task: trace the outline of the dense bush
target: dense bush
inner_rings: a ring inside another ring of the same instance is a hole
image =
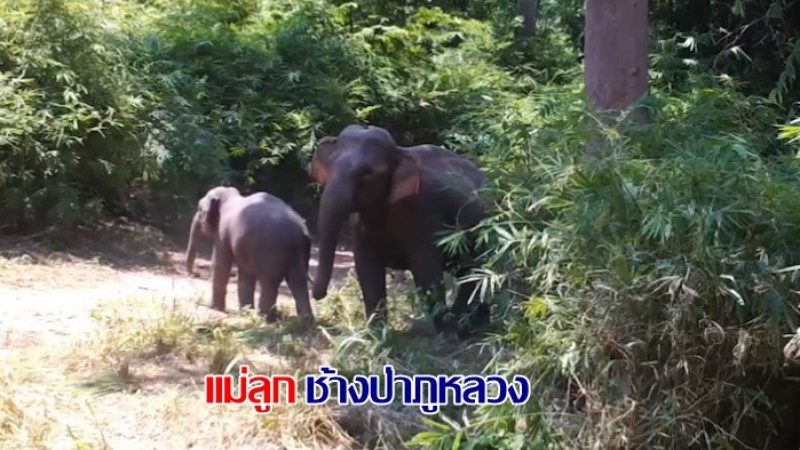
[[[334,133],[354,121],[380,124],[392,130],[401,142],[441,141],[443,129],[477,97],[512,87],[514,80],[492,65],[495,50],[504,46],[490,24],[444,12],[440,8],[409,7],[389,25],[360,5],[347,2],[337,6],[318,0],[280,1],[239,1],[119,2],[113,5],[73,0],[28,0],[5,8],[3,34],[4,117],[9,117],[5,146],[13,152],[3,162],[4,223],[23,228],[55,221],[67,226],[92,211],[126,211],[137,204],[132,199],[184,204],[210,184],[223,182],[269,190],[301,207],[310,194],[305,169],[313,142],[323,134]],[[555,43],[537,59],[543,71],[572,63],[566,41],[545,26],[542,38]],[[482,69],[496,72],[505,84],[493,86],[474,77]]]
[[[142,124],[139,120],[144,101],[140,91],[140,78],[126,59],[124,37],[102,26],[99,20],[94,20],[90,4],[83,2],[66,2],[55,0],[3,2],[0,19],[0,115],[2,122],[0,173],[0,193],[2,200],[1,226],[55,220],[70,222],[88,218],[84,214],[101,212],[99,202],[117,200],[121,189],[134,177],[140,148],[135,139]]]
[[[493,252],[492,272],[484,276],[485,289],[498,291],[501,286],[519,294],[518,310],[502,340],[516,348],[515,355],[502,369],[526,373],[538,382],[538,402],[512,412],[487,407],[475,425],[477,442],[503,442],[507,438],[524,439],[527,449],[557,435],[572,448],[737,448],[738,441],[760,448],[774,428],[782,430],[782,447],[797,438],[775,421],[797,403],[800,392],[786,388],[782,335],[798,325],[794,299],[799,224],[800,186],[794,160],[761,156],[776,153],[774,125],[782,117],[761,99],[744,97],[730,88],[701,78],[685,93],[667,95],[656,88],[652,94],[653,123],[645,128],[608,136],[615,153],[599,162],[584,161],[585,134],[580,86],[541,94],[554,100],[543,112],[529,103],[506,113],[502,136],[483,161],[499,185],[502,208],[489,226]],[[522,421],[526,433],[500,432]]]
[[[702,14],[687,13],[688,2],[656,2],[653,12],[651,123],[606,135],[612,152],[600,161],[585,160],[586,120],[580,60],[582,17],[579,2],[541,1],[539,32],[531,41],[520,40],[509,2],[428,1],[220,0],[138,1],[24,0],[0,4],[0,227],[24,228],[55,223],[69,225],[110,213],[177,212],[213,183],[273,191],[305,213],[313,212],[314,189],[305,171],[315,140],[356,121],[388,127],[400,143],[443,143],[479,162],[491,177],[496,208],[484,231],[492,252],[483,278],[485,299],[512,305],[499,344],[515,351],[492,368],[525,372],[537,382],[536,401],[519,408],[489,407],[476,411],[470,425],[439,433],[437,445],[455,448],[739,448],[743,445],[797,448],[798,438],[790,428],[793,405],[800,402],[782,358],[783,333],[797,328],[795,268],[800,262],[795,238],[800,234],[800,185],[791,142],[780,141],[775,125],[787,122],[794,93],[795,31],[786,26],[797,6],[771,11],[754,25],[780,44],[769,51],[745,25],[767,13],[744,2],[703,2]],[[719,40],[709,21],[742,35],[741,41]],[[743,52],[756,54],[754,65],[732,61]],[[781,130],[787,139],[800,135],[797,126]]]

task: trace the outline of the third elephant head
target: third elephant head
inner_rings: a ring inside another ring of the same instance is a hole
[[[389,203],[401,201],[418,193],[420,185],[420,162],[415,154],[398,145],[387,131],[381,128],[353,125],[346,127],[337,137],[327,136],[319,141],[311,163],[311,176],[324,187],[319,212],[319,268],[313,290],[314,297],[318,299],[324,297],[331,277],[336,246],[341,228],[350,213],[355,211],[368,212],[371,217],[361,217],[365,220],[380,220]]]

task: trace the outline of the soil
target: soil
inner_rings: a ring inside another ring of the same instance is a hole
[[[257,436],[262,425],[254,413],[246,420],[223,418],[218,410],[181,396],[172,382],[135,393],[118,393],[92,398],[91,409],[66,377],[67,365],[76,365],[65,356],[74,346],[90,336],[97,326],[91,315],[100,305],[107,309],[132,299],[154,302],[196,298],[194,306],[187,301],[184,306],[209,318],[226,316],[207,308],[211,292],[208,253],[198,255],[196,265],[198,277],[189,276],[184,269],[182,237],[169,238],[152,229],[129,223],[115,223],[55,242],[0,242],[0,364],[14,380],[11,400],[25,412],[26,422],[39,416],[43,425],[17,424],[20,430],[37,430],[49,424],[60,428],[55,434],[60,437],[42,448],[75,448],[78,441],[94,442],[90,448],[168,448],[280,448]],[[337,253],[334,283],[345,275],[353,264],[352,253]],[[230,312],[237,309],[235,274],[228,285],[227,305]],[[294,311],[293,301],[284,282],[278,304]],[[0,448],[24,448],[23,444],[3,442],[4,417],[0,418]],[[182,425],[164,418],[191,414],[192,420]],[[311,273],[315,273],[316,253],[314,248]],[[5,388],[0,372],[0,391]],[[0,392],[0,416],[3,412]]]

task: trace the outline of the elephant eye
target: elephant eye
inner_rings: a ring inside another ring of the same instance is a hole
[[[362,173],[358,178],[359,183],[362,184],[369,184],[369,183],[374,177],[375,176],[370,173]]]
[[[372,166],[365,172],[364,176],[374,177],[378,177],[386,175],[390,168],[386,165],[379,165],[377,166]]]
[[[359,179],[362,179],[371,175],[372,171],[371,167],[367,166],[361,166],[354,171],[354,175]]]

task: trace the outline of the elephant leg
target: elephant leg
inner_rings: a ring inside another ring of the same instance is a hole
[[[433,321],[437,332],[441,333],[451,326],[444,322],[447,311],[445,299],[445,288],[443,282],[441,255],[435,249],[428,246],[419,246],[411,251],[409,258],[410,269],[418,292],[425,308],[433,317]]]
[[[285,278],[295,300],[297,315],[302,318],[308,323],[313,324],[315,320],[311,306],[309,292],[307,282],[307,267],[303,260],[299,257],[294,259],[289,267]]]
[[[265,317],[266,321],[270,323],[276,322],[278,318],[276,301],[277,303],[278,290],[282,280],[281,277],[270,275],[263,275],[259,277],[260,290],[259,305],[260,314]]]
[[[212,295],[211,308],[220,311],[225,311],[225,300],[227,288],[227,284],[229,280],[233,261],[233,256],[230,249],[221,243],[216,242],[213,249],[212,260]]]
[[[237,282],[238,288],[239,309],[243,309],[249,307],[254,308],[254,301],[256,278],[251,274],[243,272],[239,270]]]
[[[470,324],[464,327],[459,326],[459,337],[463,339],[468,336],[470,327],[480,328],[484,326],[488,323],[490,316],[490,311],[488,306],[482,302],[473,302],[471,308],[469,301],[475,292],[479,285],[479,280],[470,280],[459,285],[457,289],[457,295],[451,310],[457,320],[469,311],[468,322]],[[462,267],[455,273],[456,277],[461,278],[465,276],[469,273],[469,267]]]
[[[354,252],[354,262],[357,278],[362,292],[365,309],[365,317],[368,321],[372,317],[371,325],[384,326],[386,318],[386,299],[387,295],[384,263],[380,248],[380,243],[359,233],[356,236]]]

